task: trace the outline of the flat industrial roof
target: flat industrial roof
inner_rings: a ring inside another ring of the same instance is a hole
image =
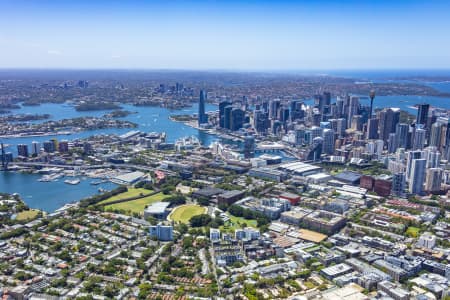
[[[125,182],[130,182],[130,183],[139,179],[145,175],[145,173],[138,171],[134,171],[136,172],[132,172],[116,176],[115,179],[118,180]]]
[[[170,202],[156,202],[144,209],[146,210],[143,210],[147,213],[154,214],[159,214],[164,213],[167,208],[170,204]]]

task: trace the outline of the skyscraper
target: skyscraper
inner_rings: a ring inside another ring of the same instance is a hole
[[[267,114],[260,110],[255,110],[253,114],[253,126],[255,130],[258,134],[262,134],[266,133],[269,126],[269,121],[267,117]]]
[[[200,126],[202,124],[208,123],[208,118],[205,112],[205,108],[206,94],[204,90],[202,90],[200,91],[199,102],[198,121],[198,125]]]
[[[428,118],[429,106],[431,105],[423,103],[425,104],[420,104],[418,105],[418,109],[416,121],[417,124],[421,124],[425,126],[426,126]]]
[[[444,159],[450,160],[450,120],[449,120],[445,128],[445,141],[444,145],[443,154]]]
[[[333,130],[331,129],[324,129],[322,134],[323,140],[323,147],[322,149],[324,153],[330,155],[334,153],[335,135]]]
[[[24,144],[19,144],[17,145],[18,155],[24,157],[28,157],[29,153],[28,149],[28,145]]]
[[[278,114],[278,111],[280,107],[281,103],[279,99],[274,99],[269,102],[269,118],[274,119],[276,119]]]
[[[441,154],[437,149],[436,147],[427,147],[424,151],[425,158],[427,161],[427,168],[435,168],[439,166],[441,158]]]
[[[401,196],[404,194],[405,186],[405,174],[402,172],[397,172],[399,173],[394,173],[392,179],[392,194],[396,196]]]
[[[409,125],[404,123],[398,123],[396,127],[396,133],[395,131],[396,137],[396,148],[402,148],[406,149],[407,148],[408,140]]]
[[[244,157],[247,158],[252,158],[254,157],[255,145],[255,138],[252,136],[246,136],[244,140]]]
[[[412,165],[411,172],[409,182],[409,192],[413,194],[421,194],[423,191],[423,186],[425,178],[426,163],[426,159],[415,159],[412,161]]]
[[[396,125],[398,124],[400,116],[400,110],[397,108],[387,108],[382,110],[379,114],[379,138],[386,142],[387,140],[388,142],[389,135],[390,133],[394,133],[396,129]]]
[[[419,150],[423,149],[425,144],[425,140],[426,130],[425,130],[421,128],[416,128],[414,134],[412,149],[415,150]]]
[[[312,143],[307,151],[306,160],[316,161],[321,159],[320,158],[322,153],[323,142],[323,138],[321,137],[317,137],[313,139]]]
[[[38,155],[40,153],[40,149],[41,147],[39,142],[35,141],[32,142],[31,151],[32,155]]]
[[[359,108],[360,104],[359,101],[359,97],[355,96],[351,96],[349,102],[349,108],[347,120],[348,124],[346,125],[349,127],[351,127],[351,123],[354,115],[358,115],[359,113]]]
[[[372,118],[373,110],[373,103],[375,96],[375,90],[371,90],[369,94],[370,102],[370,108],[368,118],[370,119]]]
[[[431,168],[426,170],[426,177],[425,190],[431,192],[437,192],[441,190],[441,186],[442,180],[443,170],[440,168]]]
[[[243,127],[245,116],[245,112],[242,110],[238,108],[233,108],[231,112],[231,117],[230,130],[234,131],[238,130]]]
[[[219,102],[219,125],[221,128],[225,128],[225,107],[232,105],[232,103],[226,100]]]
[[[372,118],[368,120],[367,133],[367,139],[377,139],[378,137],[378,129],[379,123],[377,118]]]
[[[224,108],[223,119],[224,126],[223,127],[227,129],[231,129],[231,122],[233,106],[229,105]]]
[[[410,177],[411,177],[411,173],[413,162],[413,160],[422,158],[423,152],[424,151],[409,151],[408,153],[407,151],[406,168],[406,181],[410,182],[409,181]]]
[[[388,145],[388,151],[389,153],[393,153],[396,152],[397,148],[397,137],[395,133],[390,133],[388,139],[387,143]]]
[[[433,146],[440,147],[442,130],[442,124],[438,122],[436,122],[431,126],[431,130],[430,139],[428,145],[431,146]]]

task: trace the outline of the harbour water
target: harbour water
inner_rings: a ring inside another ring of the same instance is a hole
[[[63,179],[50,182],[38,182],[39,175],[26,174],[9,172],[2,172],[0,176],[0,192],[19,193],[26,203],[31,207],[51,212],[67,203],[72,202],[97,193],[99,188],[109,190],[115,186],[111,183],[103,183],[96,185],[89,184],[96,179],[81,180],[80,184],[74,185],[65,184]],[[168,116],[178,114],[190,114],[197,113],[198,107],[195,103],[192,107],[179,110],[173,110],[157,107],[138,107],[131,105],[122,105],[123,109],[133,112],[138,112],[129,115],[123,119],[138,124],[138,130],[149,132],[166,132],[168,141],[172,142],[181,137],[195,135],[203,145],[208,145],[218,137],[190,127],[181,123],[171,121]],[[450,109],[450,98],[412,96],[377,96],[375,100],[375,107],[398,107],[415,115],[414,104],[426,102],[434,106]],[[11,113],[50,114],[52,120],[89,116],[101,116],[111,111],[99,111],[77,112],[73,106],[66,104],[43,104],[39,106],[24,106],[20,109],[15,110]],[[107,129],[79,132],[73,134],[52,136],[60,140],[65,139],[70,140],[87,137],[96,134],[122,134],[131,130],[124,127],[124,129]],[[4,143],[11,145],[9,151],[16,153],[16,145],[22,143],[30,145],[32,141],[44,142],[52,137],[46,136],[41,137],[3,138]],[[450,83],[440,83],[433,87],[446,92],[450,91]],[[205,110],[210,111],[219,109],[215,105],[207,104]],[[364,104],[369,99],[360,101]],[[45,122],[41,120],[36,122]]]
[[[93,179],[81,180],[79,184],[75,185],[69,185],[64,182],[64,178],[57,179],[59,181],[41,182],[37,180],[42,176],[37,174],[29,174],[10,172],[2,172],[0,175],[0,191],[7,193],[19,193],[21,197],[29,207],[39,209],[48,212],[52,212],[66,204],[79,200],[97,193],[99,188],[110,190],[114,188],[115,184],[107,182],[92,186],[89,182],[99,180]]]
[[[99,181],[94,179],[81,180],[80,184],[74,185],[65,184],[63,177],[57,181],[39,182],[40,175],[10,172],[1,172],[0,177],[0,192],[13,193],[18,193],[27,204],[32,208],[40,209],[51,213],[65,204],[73,202],[97,193],[99,188],[109,190],[116,186],[112,183],[103,183],[96,185],[90,185],[91,181]],[[180,110],[173,110],[157,107],[138,107],[131,105],[122,105],[123,109],[136,113],[128,115],[124,119],[138,124],[138,130],[149,132],[166,132],[168,141],[172,142],[181,137],[195,135],[203,145],[208,145],[218,138],[217,137],[178,122],[170,121],[169,116],[173,114],[192,114],[198,111],[197,103],[191,107]],[[39,106],[25,106],[12,112],[18,114],[19,113],[42,114],[47,113],[51,115],[50,120],[55,120],[88,116],[101,116],[111,111],[99,111],[77,112],[73,106],[65,104],[43,104]],[[71,140],[88,137],[97,134],[123,134],[133,129],[106,129],[80,132],[68,135],[13,138],[2,138],[3,142],[10,145],[8,150],[17,154],[17,144],[26,144],[31,145],[32,140],[42,142],[54,137],[60,140],[64,139]],[[206,104],[206,111],[217,110],[216,105]]]
[[[168,141],[173,142],[181,137],[194,135],[199,138],[200,142],[205,145],[208,145],[217,138],[214,136],[198,130],[178,122],[174,122],[169,119],[169,115],[182,114],[191,114],[199,112],[197,103],[191,107],[180,110],[171,110],[159,107],[135,106],[134,105],[122,105],[122,109],[132,112],[137,112],[120,119],[127,120],[138,124],[137,130],[148,132],[166,132]],[[48,103],[38,106],[23,106],[19,109],[13,110],[12,113],[17,114],[51,114],[50,120],[58,120],[88,116],[99,117],[112,111],[109,110],[93,111],[76,111],[74,107],[67,104],[57,104]],[[16,153],[17,149],[16,144],[26,144],[31,145],[32,141],[42,142],[52,138],[72,140],[80,138],[84,138],[98,134],[122,134],[135,129],[125,128],[111,128],[107,129],[84,131],[66,135],[45,136],[12,138],[2,138],[3,142],[11,146],[6,150]],[[206,111],[212,111],[217,109],[216,105],[207,104],[205,107]],[[48,120],[39,120],[34,123],[41,123]]]

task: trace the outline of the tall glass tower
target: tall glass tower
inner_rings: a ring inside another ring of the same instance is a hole
[[[200,91],[199,104],[198,121],[198,125],[200,125],[208,122],[208,120],[207,116],[205,112],[205,108],[206,94],[204,90],[202,90]]]

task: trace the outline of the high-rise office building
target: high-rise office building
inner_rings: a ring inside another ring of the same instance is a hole
[[[400,115],[400,110],[397,108],[387,108],[379,112],[379,138],[386,142],[387,140],[388,142],[389,135],[390,133],[394,133],[396,129],[397,124],[399,123]]]
[[[361,131],[362,129],[363,122],[362,117],[361,115],[355,115],[352,117],[351,128],[352,129],[356,131]]]
[[[422,194],[423,190],[424,181],[425,181],[426,159],[414,159],[412,162],[411,172],[409,182],[409,192],[413,194]]]
[[[18,144],[17,147],[18,155],[23,157],[27,157],[29,156],[28,145],[24,144]]]
[[[304,126],[301,126],[297,125],[294,130],[295,136],[295,144],[298,145],[303,145],[305,141],[305,130]]]
[[[199,101],[198,120],[198,125],[208,123],[208,117],[205,112],[205,108],[206,94],[204,90],[201,90],[200,92]]]
[[[272,134],[277,135],[279,135],[282,131],[282,125],[283,125],[281,121],[275,120],[273,120],[272,125]]]
[[[355,96],[350,96],[349,103],[348,114],[347,119],[348,123],[348,127],[351,127],[351,123],[353,120],[353,116],[359,114],[360,103],[359,102],[359,97]]]
[[[322,149],[323,153],[330,155],[334,153],[335,138],[335,134],[333,130],[331,129],[324,129],[322,134],[323,140],[323,147]]]
[[[301,101],[293,100],[292,100],[290,104],[290,117],[291,121],[293,121],[304,118],[304,112],[302,109],[303,104]]]
[[[40,152],[41,146],[39,142],[35,141],[33,141],[31,145],[31,154],[34,155],[38,155]]]
[[[402,148],[406,149],[408,144],[408,139],[409,125],[404,123],[398,123],[396,127],[396,133],[395,131],[396,139],[396,148]]]
[[[255,138],[252,136],[246,136],[244,139],[244,157],[247,158],[252,158],[254,157],[255,147]]]
[[[233,108],[231,112],[231,117],[230,130],[234,131],[238,130],[243,127],[244,122],[245,118],[245,112],[242,110],[238,108]]]
[[[224,100],[219,103],[219,126],[222,128],[226,128],[224,124],[225,116],[225,107],[233,105],[232,104],[232,103],[228,101]]]
[[[313,139],[312,143],[309,148],[306,156],[306,160],[316,161],[321,159],[320,158],[322,153],[323,145],[323,138],[321,137],[317,137]]]
[[[423,103],[425,104],[420,104],[418,105],[418,109],[416,121],[417,124],[421,124],[425,126],[426,126],[428,118],[429,106],[431,105]]]
[[[43,143],[43,147],[45,152],[50,153],[55,152],[56,148],[55,150],[55,146],[53,142],[54,141],[44,141]]]
[[[343,137],[347,128],[346,123],[346,119],[344,118],[340,118],[338,119],[337,120],[337,128],[336,130],[339,138]]]
[[[323,115],[327,114],[328,113],[331,102],[331,95],[329,92],[325,92],[321,95],[316,95],[315,98],[315,105],[319,110],[319,112]]]
[[[397,149],[397,137],[395,133],[390,133],[388,139],[387,143],[388,145],[387,147],[388,153],[395,153]]]
[[[421,159],[424,155],[423,151],[409,151],[408,153],[407,151],[406,164],[406,181],[410,182],[409,181],[411,175],[411,171],[413,162],[413,160],[417,159]]]
[[[258,134],[262,134],[266,133],[269,126],[269,121],[267,117],[267,114],[260,110],[255,110],[253,114],[253,126],[255,130]]]
[[[284,123],[288,122],[289,120],[289,114],[290,112],[288,108],[286,107],[280,107],[279,112],[278,120],[279,120]]]
[[[322,137],[322,135],[323,129],[319,127],[315,126],[312,126],[310,130],[311,134],[311,141],[312,141],[317,137]]]
[[[405,173],[401,172],[397,172],[399,173],[394,173],[392,179],[392,194],[396,196],[401,196],[404,194],[405,188]]]
[[[342,98],[338,96],[336,100],[336,118],[341,118],[345,116],[344,106],[345,100]]]
[[[225,107],[224,110],[223,118],[224,128],[229,129],[231,129],[231,122],[233,106],[229,105]]]
[[[445,127],[445,140],[443,150],[443,158],[449,160],[450,160],[450,119]]]
[[[425,190],[431,192],[437,192],[441,190],[441,185],[442,181],[443,171],[441,168],[428,168],[426,172],[426,177]]]
[[[443,127],[441,123],[437,122],[436,122],[432,124],[431,128],[430,139],[428,145],[431,146],[435,146],[439,148],[440,148],[441,144],[441,135],[443,131]]]
[[[274,99],[269,102],[269,118],[272,119],[276,119],[278,115],[278,111],[280,107],[281,103],[282,102],[278,99]]]
[[[428,147],[424,149],[424,157],[427,161],[427,168],[435,168],[439,166],[441,158],[441,154],[437,149],[437,147]]]
[[[413,142],[412,146],[412,150],[420,150],[424,148],[425,144],[426,130],[425,130],[421,128],[416,128],[414,132]]]
[[[69,147],[68,142],[67,140],[64,140],[60,142],[59,141],[58,150],[61,154],[62,153],[67,153],[69,151]]]
[[[367,139],[378,139],[378,134],[379,120],[376,118],[372,118],[368,120],[367,131],[367,136],[366,134]]]

